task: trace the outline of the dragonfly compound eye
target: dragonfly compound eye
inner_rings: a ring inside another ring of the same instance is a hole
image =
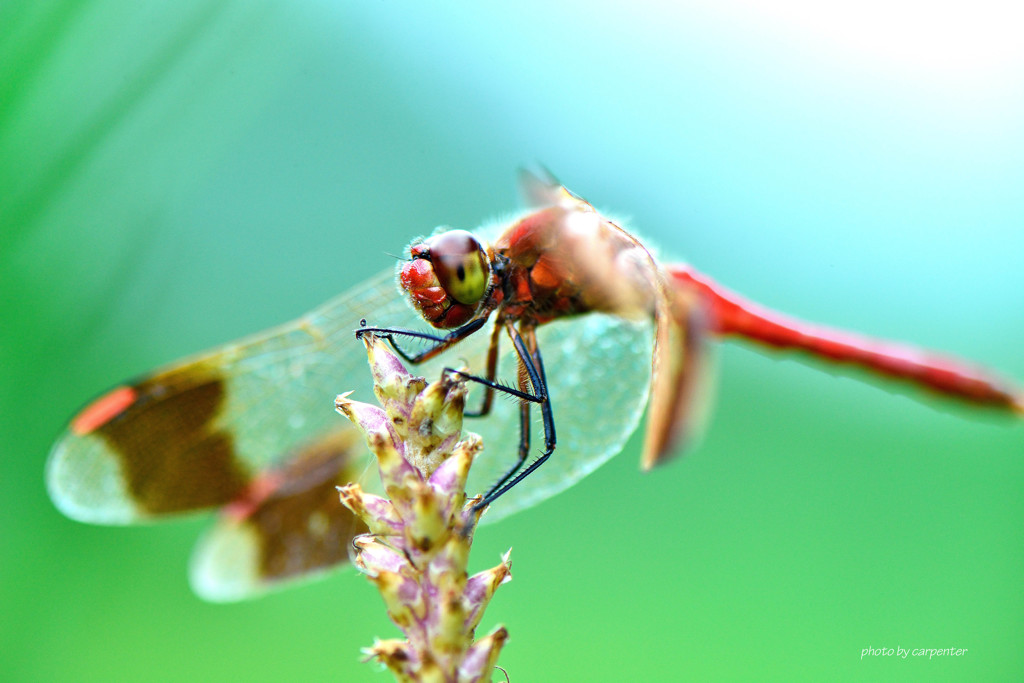
[[[437,235],[429,240],[429,248],[430,260],[439,283],[451,298],[462,304],[473,305],[480,301],[486,292],[490,274],[487,256],[480,242],[469,231],[453,230]]]

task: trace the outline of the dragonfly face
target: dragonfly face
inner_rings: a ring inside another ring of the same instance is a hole
[[[428,323],[439,329],[457,328],[480,315],[488,297],[495,289],[496,282],[489,252],[473,234],[461,230],[451,230],[434,236],[410,248],[411,260],[400,270],[399,281],[414,306]]]

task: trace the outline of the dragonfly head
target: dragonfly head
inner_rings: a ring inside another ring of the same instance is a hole
[[[437,328],[448,329],[459,327],[473,319],[491,288],[492,275],[488,253],[483,244],[469,232],[460,229],[439,233],[410,247],[411,260],[402,266],[399,275],[400,284],[409,296],[412,303],[425,319]]]

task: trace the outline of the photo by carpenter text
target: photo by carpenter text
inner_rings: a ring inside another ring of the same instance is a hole
[[[963,656],[968,652],[968,648],[905,648],[898,646],[895,648],[888,647],[874,648],[869,646],[861,650],[861,661],[866,657],[891,657],[905,659],[909,656],[912,657],[926,657],[930,659],[938,657],[947,657],[951,656],[956,657]]]

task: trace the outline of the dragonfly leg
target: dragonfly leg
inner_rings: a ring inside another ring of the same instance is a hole
[[[526,391],[521,391],[495,381],[491,381],[486,378],[470,374],[456,368],[444,367],[443,372],[454,375],[466,380],[478,383],[490,388],[495,391],[507,394],[526,401],[535,402],[539,402],[544,399]]]
[[[510,324],[505,324],[518,354],[522,367],[536,395],[526,399],[539,404],[541,410],[545,441],[545,451],[524,470],[522,468],[528,456],[530,439],[529,403],[525,403],[521,409],[521,430],[520,447],[516,464],[500,478],[473,508],[478,510],[487,506],[524,479],[546,461],[555,449],[556,437],[553,417],[542,360],[536,342],[534,330],[530,328],[527,332],[532,352],[527,347],[518,331]]]
[[[488,351],[486,377],[489,381],[494,382],[497,371],[500,332],[503,327],[502,318],[499,317],[492,331]],[[464,411],[465,417],[482,417],[488,415],[492,407],[495,390],[493,386],[485,384],[485,391],[481,407],[475,411]]]
[[[531,437],[530,408],[532,402],[542,402],[540,396],[530,393],[524,385],[520,385],[520,390],[516,390],[509,387],[482,377],[470,375],[452,368],[444,368],[444,372],[457,375],[463,379],[483,384],[489,391],[494,392],[498,391],[521,399],[520,408],[520,441],[517,460],[514,466],[503,475],[489,490],[485,498],[498,489],[521,469],[529,454]]]
[[[485,495],[478,507],[482,507],[493,500],[492,495],[501,488],[502,494],[506,489],[502,489],[503,485],[519,472],[526,461],[529,454],[531,438],[530,408],[531,404],[525,401],[520,404],[520,442],[516,462],[498,481],[494,483]],[[546,453],[544,459],[551,453]]]
[[[388,341],[397,353],[407,362],[417,364],[432,359],[442,352],[479,330],[487,321],[487,317],[479,317],[443,336],[435,335],[418,331],[399,328],[383,328],[363,327],[355,331],[356,338],[360,339],[366,334],[372,333]],[[413,354],[406,351],[397,343],[396,336],[406,337],[425,340],[434,344],[418,354]]]

